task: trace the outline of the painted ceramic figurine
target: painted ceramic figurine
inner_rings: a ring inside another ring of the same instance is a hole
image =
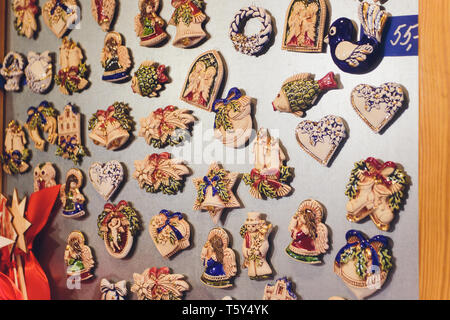
[[[179,109],[173,105],[169,105],[164,108],[159,108],[154,111],[152,111],[148,117],[140,119],[140,129],[138,135],[145,138],[146,142],[156,148],[163,148],[169,145],[174,146],[179,144],[184,141],[186,137],[190,135],[190,126],[194,123],[195,118],[189,109]]]
[[[325,0],[292,0],[286,15],[282,45],[282,49],[291,51],[304,52],[322,52],[323,41],[327,14],[327,8]]]
[[[292,288],[292,282],[285,277],[279,279],[273,284],[267,284],[264,291],[263,300],[297,300],[297,297]]]
[[[27,130],[37,149],[42,151],[45,149],[45,145],[46,141],[42,139],[40,134],[40,130],[48,134],[47,141],[52,144],[56,144],[58,136],[57,131],[57,113],[55,109],[46,101],[42,101],[37,108],[35,107],[30,107],[27,112],[28,117],[25,125],[24,126]]]
[[[75,168],[72,168],[67,172],[66,177],[66,182],[61,186],[60,193],[60,198],[63,206],[62,215],[68,218],[77,218],[83,216],[85,213],[85,206],[84,204],[86,200],[84,196],[80,191],[83,183],[83,175],[81,171]]]
[[[408,184],[408,179],[406,174],[395,162],[384,162],[371,157],[356,163],[354,168],[351,173],[349,184],[347,186],[346,194],[349,198],[347,205],[347,220],[354,222],[358,222],[369,216],[378,228],[383,231],[388,231],[391,223],[394,218],[394,214],[399,211],[406,196],[405,191]]]
[[[301,148],[322,165],[327,166],[340,145],[343,144],[347,136],[347,130],[342,118],[333,115],[329,115],[324,117],[317,122],[306,120],[299,123],[295,130],[296,134],[297,140]]]
[[[5,131],[4,150],[2,158],[3,169],[6,173],[11,175],[26,172],[30,166],[27,162],[30,157],[30,151],[26,148],[27,140],[24,132],[22,128],[17,121],[13,120],[9,124]]]
[[[96,191],[103,197],[105,201],[108,201],[111,197],[117,190],[120,186],[124,178],[124,170],[120,162],[116,160],[112,160],[105,163],[94,162],[89,168],[89,179],[93,186]]]
[[[72,104],[69,104],[64,107],[62,114],[57,117],[58,125],[58,147],[56,153],[56,155],[63,157],[65,159],[71,159],[75,164],[80,162],[83,156],[85,156],[85,150],[82,144],[80,124],[81,119],[81,115],[75,108]]]
[[[92,253],[90,247],[86,245],[84,235],[79,231],[73,231],[69,235],[64,255],[64,260],[67,267],[67,276],[79,276],[81,281],[90,279],[95,276],[92,272],[95,264]]]
[[[131,66],[131,59],[129,53],[128,48],[123,45],[123,40],[121,35],[117,32],[110,32],[105,36],[104,45],[101,55],[101,63],[104,70],[102,80],[112,82],[120,82],[129,79],[129,70]]]
[[[180,274],[171,274],[168,267],[159,268],[153,267],[145,270],[142,274],[134,273],[133,276],[134,282],[131,288],[132,292],[136,293],[139,300],[181,300],[185,291],[189,290],[189,284],[184,279],[184,275]]]
[[[165,24],[164,20],[157,15],[159,8],[160,0],[139,0],[139,9],[140,13],[135,17],[135,30],[136,34],[140,39],[140,45],[148,47],[154,46],[160,43],[168,37],[167,33],[164,30]]]
[[[13,0],[12,7],[15,19],[14,24],[15,28],[20,36],[22,35],[30,39],[32,38],[37,30],[37,25],[36,16],[39,12],[39,8],[36,3],[36,0]]]
[[[71,94],[75,92],[79,92],[86,88],[89,83],[86,77],[87,73],[87,69],[86,65],[83,61],[84,57],[81,48],[74,42],[65,37],[60,48],[60,64],[61,68],[55,77],[55,81],[60,90],[63,94]]]
[[[328,249],[328,233],[327,226],[322,223],[324,209],[320,203],[309,198],[301,203],[296,213],[291,220],[288,228],[291,235],[292,241],[286,249],[287,254],[291,257],[301,262],[312,264],[317,264],[322,263],[322,256]]]
[[[289,78],[284,82],[280,91],[275,99],[272,103],[274,111],[286,112],[295,114],[297,116],[301,117],[305,115],[305,111],[313,106],[320,95],[327,91],[338,87],[334,73],[330,72],[326,76],[319,80],[315,80],[311,74],[307,73],[298,74]]]
[[[149,226],[149,233],[159,253],[165,258],[169,258],[178,252],[187,248],[190,246],[190,226],[189,224],[180,212],[171,212],[167,210],[161,210],[160,213],[151,218]]]
[[[169,81],[169,79],[166,73],[166,65],[158,65],[157,63],[150,61],[144,61],[136,72],[132,78],[132,85],[131,85],[133,92],[145,97],[149,97],[150,98],[158,96],[158,92],[163,89],[163,85]]]
[[[171,155],[166,152],[159,154],[155,153],[147,156],[144,160],[137,160],[134,162],[135,170],[132,177],[138,181],[140,188],[144,189],[148,192],[154,193],[161,192],[168,195],[175,195],[181,190],[184,184],[184,176],[189,174],[190,172],[187,166],[179,159],[171,159]]]
[[[198,56],[190,68],[183,87],[180,99],[187,103],[198,107],[205,110],[210,111],[218,93],[224,74],[224,68],[221,56],[217,51],[212,50],[204,53]]]
[[[202,23],[206,20],[206,16],[203,12],[205,5],[204,0],[171,0],[171,3],[175,10],[168,24],[176,26],[176,34],[173,43],[174,46],[182,48],[188,48],[196,45],[207,36],[202,27]]]
[[[232,287],[232,279],[237,273],[236,259],[234,251],[229,246],[229,238],[227,232],[221,228],[214,228],[209,233],[207,241],[202,249],[201,258],[205,267],[204,271],[201,277],[201,281],[206,285],[217,288],[225,288]]]
[[[390,251],[388,240],[385,236],[379,235],[375,236],[368,240],[360,231],[355,230],[351,230],[346,233],[346,245],[340,250],[336,256],[334,264],[334,271],[343,281],[358,299],[363,299],[373,294],[383,286],[393,265],[392,257]]]
[[[195,210],[207,210],[216,225],[217,224],[221,216],[224,209],[229,208],[237,208],[242,207],[233,192],[232,189],[239,175],[237,172],[229,172],[222,168],[216,163],[211,163],[205,176],[193,179],[194,186],[197,192],[197,196],[193,208]]]
[[[354,88],[351,95],[352,106],[363,121],[376,133],[378,133],[393,119],[397,112],[401,111],[405,100],[404,90],[400,84],[388,82],[383,84],[379,87],[375,88],[366,84],[361,84]]]
[[[107,32],[110,28],[112,21],[114,17],[116,6],[116,0],[91,0],[91,11],[94,19],[102,29],[103,31]]]
[[[56,175],[56,171],[52,163],[48,162],[44,163],[42,163],[35,167],[34,171],[33,182],[34,192],[37,192],[46,188],[52,187],[56,185],[56,180],[55,182]]]
[[[336,65],[343,71],[348,73],[357,74],[365,73],[373,69],[381,58],[382,43],[382,39],[384,27],[388,18],[388,13],[381,9],[380,5],[363,2],[359,8],[359,18],[363,29],[361,33],[359,41],[353,43],[353,34],[355,34],[355,29],[352,21],[346,18],[341,18],[335,21],[331,26],[325,40],[330,46],[330,50],[332,58]]]
[[[116,102],[107,108],[107,110],[99,110],[90,118],[88,129],[90,130],[89,137],[96,145],[102,146],[109,150],[116,150],[123,146],[128,141],[130,134],[128,132],[132,130],[133,122],[129,114],[130,110],[128,104],[121,102]]]
[[[25,59],[23,58],[21,54],[11,51],[5,57],[3,61],[3,65],[0,70],[0,74],[6,82],[3,88],[7,91],[19,91],[21,87],[21,80],[24,74],[25,63]]]
[[[251,98],[245,95],[237,88],[232,88],[225,99],[220,99],[215,101],[211,110],[216,113],[214,124],[214,136],[218,139],[226,146],[237,148],[246,144],[252,134],[253,128],[253,123],[251,113]]]
[[[126,258],[132,247],[134,238],[139,230],[141,229],[141,223],[138,214],[132,206],[126,201],[122,200],[115,206],[110,203],[105,204],[103,211],[98,217],[97,222],[98,230],[98,234],[104,241],[107,252],[113,257],[119,259]]]
[[[100,283],[100,290],[102,294],[101,296],[101,300],[126,300],[127,294],[128,296],[127,284],[126,280],[122,280],[118,282],[114,283],[107,280],[107,279],[103,278]]]
[[[241,267],[248,269],[248,274],[251,280],[255,280],[266,279],[270,277],[272,273],[272,270],[266,259],[266,256],[269,249],[269,243],[268,238],[272,230],[272,224],[267,223],[265,219],[261,217],[261,213],[255,212],[249,212],[246,220],[239,233],[244,240],[242,247],[242,251],[244,259],[243,266]]]
[[[291,177],[290,167],[284,165],[286,157],[280,146],[279,139],[271,137],[267,129],[261,128],[257,133],[256,139],[253,145],[254,163],[254,169],[248,174],[243,174],[243,180],[245,184],[250,186],[250,194],[257,199],[268,198],[278,198],[286,196],[291,192],[291,188],[288,184]]]
[[[77,22],[79,18],[79,8],[76,0],[49,0],[44,4],[42,12],[43,18],[45,23],[54,34],[59,38],[63,37],[68,31],[72,29]]]
[[[264,8],[253,6],[241,8],[235,16],[230,26],[229,35],[236,50],[247,55],[258,55],[269,42],[272,32],[272,17],[268,14]],[[246,36],[243,32],[244,28],[243,24],[247,21],[253,18],[258,19],[262,25],[260,32],[251,36]]]
[[[41,54],[36,53],[32,51],[28,53],[28,64],[25,70],[27,84],[31,91],[35,93],[45,93],[49,88],[52,82],[53,70],[52,59],[49,54],[49,51],[46,51]]]

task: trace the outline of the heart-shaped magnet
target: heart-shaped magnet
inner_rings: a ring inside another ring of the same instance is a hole
[[[402,107],[405,99],[404,96],[404,91],[401,85],[389,82],[391,83],[386,83],[376,88],[366,84],[361,84],[354,88],[351,95],[351,99],[353,107],[358,114],[363,120],[374,132],[379,133],[392,119],[395,115]]]
[[[124,176],[124,171],[122,166],[120,162],[116,160],[112,160],[103,164],[103,163],[96,162],[91,165],[89,169],[89,179],[97,192],[107,201],[118,188],[123,180]]]
[[[296,129],[297,140],[302,148],[317,161],[326,166],[341,143],[343,142],[347,135],[343,119],[333,115],[328,115],[316,122],[308,120],[300,122]]]

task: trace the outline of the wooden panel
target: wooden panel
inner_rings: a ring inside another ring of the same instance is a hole
[[[420,299],[450,299],[450,215],[448,211],[450,207],[450,198],[449,194],[450,182],[450,93],[449,89],[450,61],[447,54],[450,49],[450,39],[447,34],[450,27],[450,0],[421,0],[419,14],[420,51],[419,55],[420,67],[420,148],[419,157],[420,193],[419,197],[420,205],[420,255],[419,259],[420,267]]]
[[[0,23],[0,58],[2,63],[5,55],[6,35],[6,0],[4,3],[3,0],[0,4],[0,21],[3,23]],[[0,90],[0,150],[3,151],[3,144],[4,140],[3,136],[4,132],[4,114],[5,98],[3,90]],[[3,173],[2,166],[0,166],[0,192],[4,191],[3,190]]]

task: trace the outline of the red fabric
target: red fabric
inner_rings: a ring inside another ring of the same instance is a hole
[[[16,285],[11,281],[9,277],[4,274],[0,272],[0,300],[23,300],[23,298],[22,294],[18,289]]]
[[[31,224],[30,228],[25,233],[25,241],[27,245],[27,254],[16,248],[14,253],[16,257],[22,259],[23,268],[28,299],[33,300],[50,300],[50,289],[47,278],[44,272],[32,251],[33,247],[33,242],[38,233],[43,229],[47,222],[55,202],[59,194],[60,184],[34,193],[29,197],[28,206],[25,217]],[[0,266],[2,270],[4,267],[10,280],[9,282],[4,279],[5,274],[1,274],[0,283],[0,296],[5,296],[6,298],[19,299],[23,299],[21,294],[17,295],[18,289],[10,279],[14,279],[14,274],[15,264],[9,264],[6,266]],[[11,284],[14,286],[12,289]]]
[[[314,251],[315,249],[315,247],[313,239],[301,231],[296,234],[296,237],[292,244],[294,247],[307,250],[308,251]]]

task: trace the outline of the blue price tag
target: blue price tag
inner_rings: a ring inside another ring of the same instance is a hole
[[[398,16],[390,17],[386,26],[386,32],[384,36],[384,44],[385,48],[384,53],[385,56],[417,56],[418,54],[419,43],[418,20],[418,15],[410,15],[408,16]]]

